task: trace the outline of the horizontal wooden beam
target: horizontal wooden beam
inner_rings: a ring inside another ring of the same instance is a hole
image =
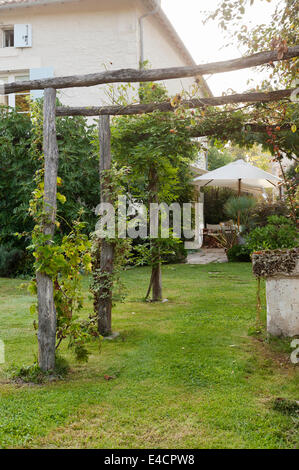
[[[89,116],[112,115],[129,115],[149,113],[156,111],[167,112],[174,111],[176,108],[172,106],[171,101],[165,101],[167,102],[143,104],[135,104],[127,106],[88,107],[57,107],[56,112],[56,116]],[[286,89],[269,92],[256,92],[240,94],[236,94],[218,97],[187,100],[182,100],[181,104],[184,108],[188,109],[203,108],[207,106],[219,106],[228,104],[247,103],[272,102],[287,98],[291,95],[294,89]]]
[[[128,69],[123,69],[98,73],[51,78],[9,83],[0,86],[0,94],[7,94],[29,90],[39,90],[47,88],[51,88],[60,89],[78,87],[86,87],[104,84],[126,82],[147,82],[198,76],[201,75],[221,73],[253,67],[277,61],[278,61],[278,51],[265,51],[249,56],[236,59],[194,66],[165,68],[148,70]],[[284,60],[299,56],[299,46],[289,47],[282,60]]]

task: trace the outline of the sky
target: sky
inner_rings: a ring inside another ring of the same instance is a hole
[[[162,7],[194,59],[198,64],[230,59],[242,56],[242,51],[238,49],[238,45],[225,48],[222,46],[228,42],[222,29],[218,27],[217,21],[210,21],[204,25],[203,20],[205,16],[205,12],[214,11],[219,3],[219,0],[162,0]],[[228,89],[232,89],[237,92],[242,92],[248,89],[247,81],[249,77],[254,79],[254,83],[250,84],[251,88],[262,81],[262,75],[253,69],[246,69],[241,71],[229,72],[222,74],[216,74],[212,76],[204,76],[214,95],[219,96]],[[283,0],[272,0],[270,4],[267,0],[255,0],[254,6],[248,9],[244,17],[245,24],[257,25],[261,23],[268,23],[276,5]]]

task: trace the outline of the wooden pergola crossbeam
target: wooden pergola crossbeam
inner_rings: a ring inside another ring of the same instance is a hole
[[[141,103],[125,106],[86,107],[57,107],[56,112],[56,116],[87,116],[116,115],[133,115],[155,112],[153,111],[168,112],[175,111],[176,107],[172,106],[170,100],[165,102],[145,104]],[[248,103],[263,103],[281,100],[289,97],[295,89],[286,89],[270,92],[256,92],[240,94],[235,94],[218,97],[205,98],[186,100],[182,100],[179,104],[185,108],[188,109],[204,108],[208,106],[220,106],[229,104]]]
[[[15,82],[2,85],[2,94],[7,94],[30,90],[40,90],[48,88],[61,89],[77,87],[86,87],[104,84],[127,82],[147,82],[200,76],[210,74],[214,74],[233,71],[257,66],[278,61],[280,60],[277,51],[265,51],[248,56],[226,61],[222,61],[199,65],[183,67],[174,67],[148,70],[128,69],[122,69],[97,73],[34,80],[30,80],[19,82]],[[287,52],[284,53],[283,60],[289,59],[299,56],[299,46],[289,47]]]

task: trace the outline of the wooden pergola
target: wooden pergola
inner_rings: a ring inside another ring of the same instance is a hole
[[[111,169],[110,130],[110,116],[150,113],[156,110],[167,112],[175,110],[170,102],[144,104],[142,103],[123,107],[119,106],[93,107],[56,107],[56,93],[58,89],[93,86],[97,85],[124,82],[148,82],[227,72],[253,67],[278,61],[277,51],[268,51],[237,59],[194,66],[146,70],[124,69],[99,73],[10,83],[3,85],[3,94],[9,94],[29,90],[44,90],[44,104],[43,145],[45,162],[44,181],[44,209],[49,219],[43,228],[44,234],[53,237],[55,228],[57,183],[59,157],[56,133],[56,116],[99,116],[100,164],[100,171]],[[53,281],[49,276],[41,272],[37,272],[38,322],[39,364],[42,370],[52,370],[55,364],[56,324],[56,312],[54,302],[54,294]],[[289,98],[294,90],[288,89],[264,93],[250,93],[208,98],[203,98],[183,101],[179,104],[189,109],[201,108],[208,106],[220,106],[232,103],[261,103],[277,101],[281,99]],[[113,246],[104,240],[101,252],[101,272],[110,273],[113,267],[114,253]],[[99,321],[103,327],[107,329],[111,328],[111,294],[101,301],[99,316]],[[288,49],[284,56],[283,60],[299,57],[299,45]],[[101,184],[101,201],[107,198],[105,189]]]

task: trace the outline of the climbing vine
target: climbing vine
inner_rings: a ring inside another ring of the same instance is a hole
[[[35,178],[36,188],[33,192],[29,207],[29,212],[33,219],[35,224],[32,234],[31,245],[27,248],[33,252],[35,270],[45,274],[53,280],[54,290],[54,299],[57,317],[56,344],[56,351],[60,346],[63,340],[68,339],[68,347],[72,349],[79,361],[86,361],[88,357],[87,343],[93,340],[99,340],[95,319],[92,315],[87,319],[82,320],[79,315],[83,307],[83,297],[81,285],[83,273],[91,273],[91,243],[84,233],[85,223],[80,220],[82,209],[78,214],[77,219],[69,227],[69,233],[60,239],[44,233],[44,227],[49,223],[44,208],[44,170],[43,166],[44,158],[42,151],[42,112],[41,107],[33,103],[32,108],[33,131],[35,136],[32,145],[32,151],[40,163],[41,167],[36,173]],[[37,293],[36,277],[34,277],[29,286],[29,291],[33,294]],[[66,200],[65,196],[57,191],[57,204],[64,204]],[[59,230],[60,222],[58,213],[55,222],[56,229]],[[33,304],[30,309],[34,315],[37,311],[37,304]],[[63,185],[63,181],[58,176],[57,181],[58,188]],[[37,330],[38,325],[35,320],[34,325]]]
[[[96,230],[92,235],[92,246],[91,250],[92,260],[92,281],[90,286],[90,290],[94,298],[94,313],[93,317],[96,322],[99,312],[100,301],[105,299],[112,294],[112,302],[120,301],[124,301],[126,294],[126,289],[121,277],[121,274],[127,264],[131,254],[131,241],[127,238],[120,238],[116,232],[114,237],[103,239],[103,236]],[[102,171],[100,175],[101,184],[103,188],[103,194],[104,198],[108,196],[111,203],[115,211],[115,219],[116,221],[120,207],[118,196],[124,194],[124,181],[129,171],[127,167],[118,169],[114,163],[111,169]],[[113,270],[109,274],[101,268],[101,251],[104,240],[113,246],[114,250]]]

